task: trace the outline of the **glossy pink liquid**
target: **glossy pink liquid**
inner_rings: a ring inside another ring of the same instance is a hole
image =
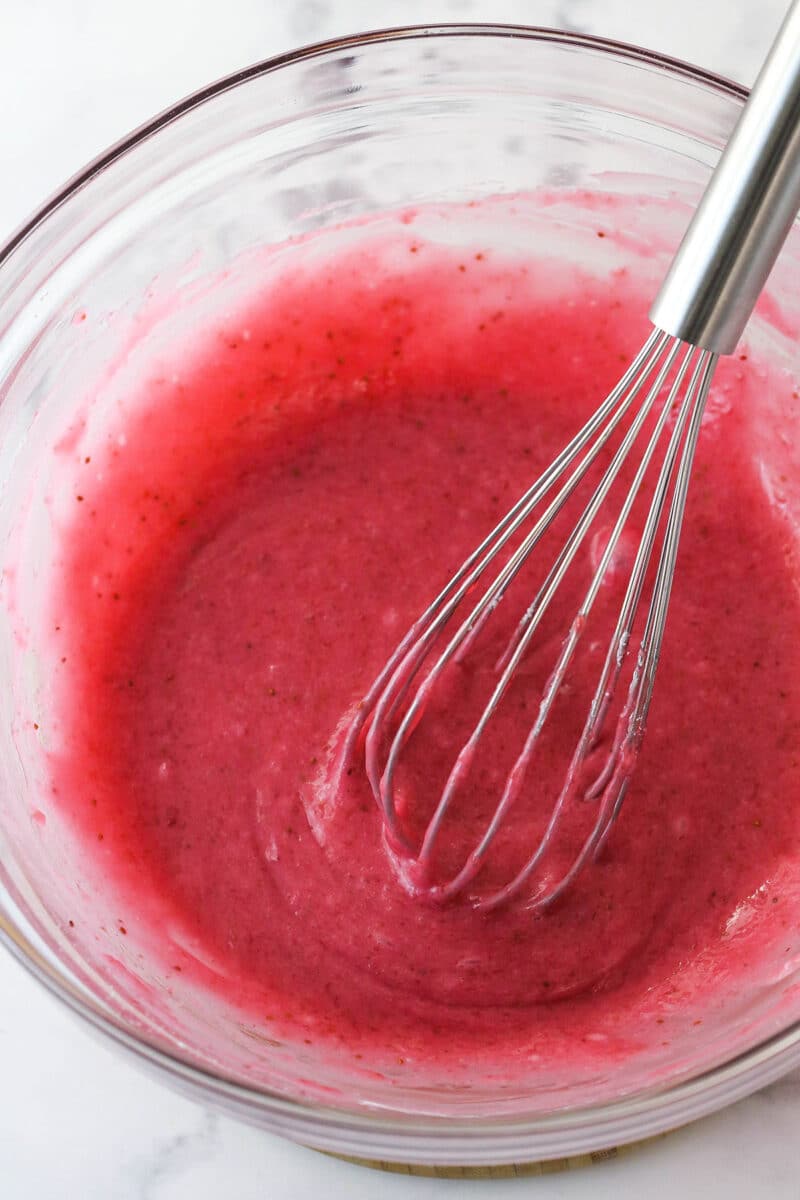
[[[590,1038],[611,1038],[613,1054],[650,1037],[671,1013],[712,1003],[717,985],[746,974],[754,952],[793,919],[783,909],[777,869],[799,850],[800,605],[781,525],[763,492],[735,410],[709,414],[698,451],[663,659],[642,760],[608,850],[557,907],[535,918],[519,904],[487,916],[460,904],[439,908],[416,904],[399,885],[383,848],[379,813],[360,771],[332,793],[326,767],[338,730],[402,634],[453,570],[602,398],[646,333],[646,300],[625,275],[582,280],[570,306],[536,279],[536,263],[428,245],[403,229],[385,267],[368,254],[345,256],[313,274],[286,278],[233,323],[210,330],[202,350],[189,360],[176,350],[176,374],[147,381],[123,451],[108,441],[101,484],[88,477],[67,535],[59,618],[72,681],[63,752],[53,763],[60,799],[132,900],[120,920],[134,927],[140,910],[164,914],[164,959],[263,1018],[310,1039],[341,1039],[364,1056],[434,1063],[487,1055],[503,1070],[535,1057],[580,1054]],[[565,623],[592,569],[591,552],[520,676],[444,839],[439,868],[451,871],[496,800],[499,784],[528,727]],[[413,745],[403,778],[411,828],[420,828],[520,608],[510,603]],[[484,881],[503,880],[537,834],[563,771],[605,648],[588,633],[582,667]],[[598,629],[606,631],[627,565],[627,541],[600,599]],[[734,913],[762,887],[745,935],[729,934]],[[190,931],[194,952],[168,944],[173,915]],[[578,811],[566,839],[577,837],[586,816]]]

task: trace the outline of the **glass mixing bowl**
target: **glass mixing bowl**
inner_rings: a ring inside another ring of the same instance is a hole
[[[119,948],[112,899],[85,871],[79,843],[48,804],[37,731],[21,715],[47,710],[47,677],[33,631],[55,549],[44,494],[52,432],[79,418],[83,383],[99,379],[136,335],[142,310],[157,336],[159,299],[176,291],[202,298],[204,281],[217,279],[256,248],[399,206],[564,188],[696,201],[743,102],[744,90],[707,73],[635,48],[543,29],[451,25],[376,33],[316,46],[254,66],[185,100],[105,153],[44,206],[0,251],[0,530],[4,561],[0,637],[0,935],[17,961],[81,1018],[187,1094],[314,1147],[367,1158],[438,1164],[496,1164],[560,1156],[607,1147],[674,1127],[753,1091],[800,1062],[800,998],[794,957],[766,976],[757,995],[722,1025],[677,1042],[665,1062],[624,1065],[611,1076],[510,1092],[480,1078],[463,1088],[419,1087],[315,1059],[314,1047],[289,1045],[214,1008],[206,998],[159,979],[136,947]],[[792,364],[792,303],[800,238],[794,230],[771,282],[771,309],[760,317],[762,338],[775,358]],[[800,478],[794,446],[776,447],[790,479]],[[782,503],[800,517],[800,499],[788,484]],[[769,420],[755,421],[753,437],[770,440]]]

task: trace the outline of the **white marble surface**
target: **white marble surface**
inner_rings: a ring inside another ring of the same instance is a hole
[[[621,1161],[534,1180],[461,1183],[374,1174],[315,1154],[224,1119],[175,1096],[94,1039],[34,985],[6,954],[0,954],[0,1198],[6,1200],[211,1200],[223,1194],[233,1200],[287,1200],[316,1196],[372,1197],[378,1189],[386,1200],[453,1197],[466,1187],[474,1200],[530,1195],[568,1200],[640,1197],[662,1200],[680,1195],[781,1200],[800,1197],[800,1074]],[[557,25],[629,40],[696,61],[749,83],[784,8],[784,0],[328,0],[72,0],[0,0],[0,241],[54,188],[108,143],[188,91],[248,63],[302,43],[366,28],[415,22],[485,20]]]

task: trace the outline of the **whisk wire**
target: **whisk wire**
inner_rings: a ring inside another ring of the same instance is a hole
[[[394,712],[405,695],[439,633],[456,611],[461,601],[502,547],[531,512],[549,488],[543,490],[526,506],[513,530],[493,544],[485,562],[480,563],[463,587],[448,602],[419,643],[401,660],[377,708],[367,738],[368,771],[386,812],[396,822],[393,788],[395,768],[400,754],[414,730],[443,670],[501,601],[508,587],[580,483],[646,383],[668,341],[656,339],[654,352],[646,359],[645,367],[604,427],[600,424],[598,437],[452,637],[422,683],[405,713],[393,738],[382,775],[377,771],[377,755],[382,746],[382,735]],[[659,392],[676,352],[674,347],[669,353],[648,393],[644,411],[638,414],[633,427],[626,435],[623,450],[618,451],[606,489],[610,486]],[[571,556],[564,566],[561,577],[571,561]]]
[[[477,902],[478,907],[490,909],[508,901],[522,889],[550,846],[583,762],[597,736],[612,700],[627,655],[632,630],[673,475],[675,480],[650,604],[628,696],[617,723],[612,749],[598,778],[584,793],[585,799],[600,799],[596,820],[571,865],[556,884],[544,888],[527,906],[535,910],[553,903],[570,885],[592,855],[600,852],[621,807],[646,722],[665,624],[690,474],[710,382],[716,362],[715,354],[689,348],[664,410],[673,405],[692,357],[695,365],[669,441],[617,623],[584,729],[566,776],[566,782],[556,802],[547,829],[535,851],[515,877],[501,889]],[[683,446],[676,473],[675,466],[682,438]]]
[[[422,867],[431,861],[436,840],[459,783],[489,722],[492,718],[560,585],[653,407],[680,347],[676,342],[667,354],[635,418],[549,572],[534,601],[520,623],[512,640],[513,653],[500,660],[506,662],[499,680],[471,736],[459,755],[447,781],[437,809],[427,829],[419,856]],[[475,874],[499,827],[522,784],[528,757],[532,754],[564,678],[604,575],[618,536],[633,504],[667,418],[670,404],[669,399],[664,405],[617,523],[617,527],[603,555],[583,604],[571,626],[556,668],[546,686],[537,717],[526,743],[526,747],[509,776],[503,795],[485,835],[459,875],[440,892],[444,896],[454,895]],[[688,364],[688,353],[674,385],[679,386]],[[438,662],[431,675],[440,668]]]
[[[555,460],[460,567],[399,645],[364,699],[347,734],[343,761],[349,761],[362,734],[368,779],[383,816],[387,844],[408,890],[440,902],[462,894],[480,871],[512,806],[518,799],[544,729],[564,682],[590,615],[671,417],[675,416],[613,634],[583,729],[544,831],[532,853],[508,883],[472,900],[477,908],[492,909],[519,895],[552,847],[587,760],[601,735],[629,654],[632,632],[668,499],[668,513],[646,621],[626,699],[619,714],[606,763],[582,797],[598,804],[594,822],[567,870],[554,878],[543,878],[527,906],[537,910],[551,903],[569,886],[590,856],[602,847],[621,806],[647,714],[666,615],[689,474],[716,355],[694,348],[655,328],[616,387]],[[468,738],[459,749],[433,813],[419,842],[415,843],[399,818],[395,776],[402,754],[411,739],[448,664],[462,660],[534,550],[619,428],[619,442],[496,665],[498,679]],[[506,779],[500,799],[479,840],[455,874],[442,883],[431,881],[439,837],[460,788],[471,770],[483,736],[543,620],[639,438],[652,420],[645,444],[579,609],[570,625],[542,695],[534,721]],[[485,588],[481,578],[517,532],[533,522]],[[457,627],[426,670],[430,654],[453,620]],[[476,602],[469,602],[470,593],[481,587]],[[469,605],[466,617],[460,616],[465,600]]]
[[[559,455],[469,556],[401,641],[359,706],[346,738],[341,759],[342,763],[350,762],[363,728],[367,725],[365,748],[366,770],[374,795],[383,797],[380,801],[388,832],[395,843],[407,850],[412,849],[398,821],[391,787],[386,787],[379,761],[382,746],[379,732],[385,729],[410,688],[430,649],[464,598],[476,584],[485,570],[599,430],[608,439],[657,361],[669,336],[661,331],[654,329],[616,386]],[[421,701],[412,713],[407,713],[402,736],[408,732],[421,707]],[[602,430],[605,419],[617,409],[616,420],[611,429]],[[594,454],[574,481],[576,487],[594,459]]]

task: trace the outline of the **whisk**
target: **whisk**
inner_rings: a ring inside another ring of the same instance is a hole
[[[484,865],[512,806],[521,802],[536,752],[606,574],[614,559],[638,497],[652,493],[616,621],[584,723],[540,839],[509,879],[469,898],[477,908],[493,909],[524,893],[526,906],[535,910],[554,903],[603,847],[623,804],[644,735],[663,638],[690,475],[708,391],[719,355],[732,353],[800,206],[800,0],[790,10],[649,313],[654,329],[622,377],[576,435],[460,567],[399,644],[358,709],[347,734],[343,760],[351,765],[361,757],[383,818],[386,841],[401,879],[412,894],[442,902],[466,893]],[[398,811],[397,770],[423,720],[436,720],[431,701],[450,663],[463,663],[511,585],[584,478],[591,484],[600,476],[573,527],[543,567],[543,578],[500,660],[490,697],[459,751],[423,834],[413,838]],[[529,729],[482,834],[449,880],[434,879],[431,869],[439,841],[489,725],[599,515],[618,491],[625,484],[609,535],[577,611],[563,625],[561,645]],[[540,870],[558,837],[567,807],[576,795],[597,805],[593,820],[578,849],[555,875]],[[609,750],[588,788],[584,781],[587,762],[610,721]],[[611,717],[626,662],[630,676],[625,698],[617,697],[615,722]]]

